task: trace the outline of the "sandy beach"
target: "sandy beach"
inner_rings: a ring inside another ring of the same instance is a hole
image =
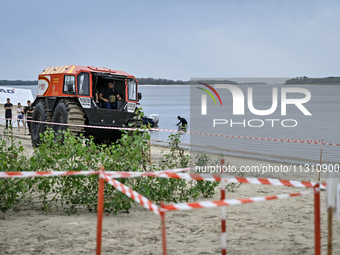
[[[314,254],[314,202],[312,193],[307,196],[279,200],[267,201],[227,207],[227,248],[228,254]],[[0,254],[94,254],[96,247],[97,214],[82,210],[70,216],[59,212],[51,211],[46,215],[34,210],[22,210],[18,212],[7,212],[5,220],[0,220]],[[103,226],[102,254],[162,254],[160,218],[139,205],[132,208],[129,213],[120,213],[116,215],[104,215]],[[167,241],[168,254],[220,254],[220,217],[221,212],[219,208],[169,212],[166,215]],[[287,187],[244,184],[233,193],[227,191],[226,198],[246,198],[300,192],[306,189]],[[268,165],[277,166],[286,166],[282,163],[245,158],[225,156],[226,161],[238,168],[245,165],[254,166]],[[322,253],[326,253],[327,243],[327,220],[325,200],[325,192],[321,192]],[[340,234],[340,227],[339,220],[333,219],[333,254],[340,254],[340,242],[337,238]],[[29,135],[23,135],[13,128],[14,139],[21,141],[28,156],[33,152]],[[245,177],[292,179],[293,176],[286,173],[258,173],[251,175],[246,173]],[[318,176],[315,174],[296,173],[293,180],[316,181]],[[151,151],[153,162],[158,159],[162,151],[169,150],[164,146],[152,145]],[[212,198],[199,197],[199,200],[219,200],[220,194],[218,189],[216,195]],[[208,154],[210,158],[216,158],[216,155]],[[192,158],[196,152],[192,152]]]

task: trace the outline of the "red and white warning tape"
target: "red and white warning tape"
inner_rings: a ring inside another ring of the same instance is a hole
[[[157,215],[160,215],[160,208],[148,199],[125,185],[103,173],[102,174],[101,172],[100,177],[105,179],[108,183],[116,188],[116,189],[135,201],[140,204],[147,209],[153,212]]]
[[[265,185],[286,186],[307,188],[312,188],[315,186],[316,182],[297,181],[289,180],[270,179],[262,178],[253,178],[237,177],[233,177],[225,175],[199,174],[181,173],[173,173],[163,171],[165,172],[107,172],[113,178],[119,178],[136,177],[145,176],[165,178],[171,178],[193,180],[218,181],[220,181],[222,177],[226,182],[231,183],[241,183],[256,184]],[[321,190],[326,188],[326,183],[321,183],[320,186]]]
[[[40,123],[44,124],[53,125],[70,126],[79,127],[85,127],[103,129],[121,130],[129,130],[133,131],[137,130],[142,131],[146,131],[146,129],[134,128],[113,127],[103,126],[82,125],[76,124],[60,123],[48,122],[44,121],[28,120],[27,119],[24,121],[31,122]],[[14,118],[11,119],[14,120],[18,120],[20,119]],[[0,119],[6,119],[1,117],[0,117]]]
[[[311,140],[293,139],[273,138],[254,137],[242,136],[224,135],[217,134],[213,134],[194,132],[187,132],[187,133],[203,135],[214,136],[230,138],[239,138],[257,140],[269,141],[286,142],[298,143],[311,144],[318,144],[334,146],[340,146],[340,144],[332,143],[328,143],[321,141],[315,140]]]
[[[0,178],[20,178],[31,177],[58,176],[79,175],[86,175],[99,174],[99,171],[62,171],[40,172],[31,172],[23,171],[21,172],[0,172]],[[150,172],[120,172],[121,174],[122,173],[121,178],[125,178],[141,176],[148,176],[152,174],[154,176],[158,176],[165,173],[168,173],[184,171],[188,171],[191,169],[189,168],[181,168],[177,169],[171,169],[159,171]],[[115,175],[115,173],[119,173],[119,172],[109,171],[105,171],[105,174],[109,176]],[[136,176],[133,175],[136,174]]]
[[[172,132],[176,133],[177,132],[191,134],[203,135],[220,137],[231,138],[238,138],[256,140],[268,141],[287,142],[296,143],[313,144],[317,144],[335,146],[340,146],[340,144],[334,143],[329,143],[318,140],[314,140],[294,139],[272,138],[255,137],[241,136],[228,135],[216,134],[205,133],[189,131],[182,131],[165,129],[147,128],[148,129],[134,128],[114,127],[102,126],[80,125],[76,124],[58,123],[39,121],[31,120],[27,120],[26,118],[26,121],[46,124],[53,125],[57,125],[70,126],[92,128],[105,129],[118,130],[145,131],[155,131]],[[12,120],[17,120],[17,118],[12,118]],[[1,117],[0,117],[0,119],[6,119]]]
[[[134,177],[131,172],[109,172],[106,175],[106,172],[90,171],[62,171],[58,172],[0,172],[0,178],[14,178],[37,177],[41,177],[45,176],[49,177],[58,176],[87,175],[100,174],[100,177],[105,179],[107,182],[126,195],[149,210],[158,215],[160,214],[160,208],[145,197],[134,191],[125,185],[114,179],[113,176],[118,176],[126,178],[128,177],[127,173],[130,174],[130,177]],[[296,196],[300,196],[309,194],[309,192],[300,192],[300,193],[277,195],[278,196],[258,197],[243,199],[233,199],[214,201],[208,201],[167,205],[162,208],[167,210],[184,210],[196,208],[205,208],[240,204],[245,203],[286,198]],[[227,182],[234,182],[256,184],[302,187],[309,188],[313,187],[317,183],[311,182],[293,181],[273,179],[249,178],[239,178],[235,177],[231,178],[226,178],[222,177]],[[183,169],[175,169],[156,172],[145,172],[146,176],[187,179],[206,180],[211,180],[220,181],[221,176],[214,175],[204,175],[181,173],[175,173],[178,171],[186,171],[190,169],[188,167]],[[321,184],[319,188],[325,188],[325,184]],[[118,174],[123,173],[122,176]]]
[[[318,140],[313,140],[293,139],[273,138],[254,137],[242,136],[227,135],[217,134],[205,133],[197,132],[187,131],[184,133],[212,136],[230,138],[236,138],[249,139],[256,140],[271,141],[286,142],[299,143],[314,144],[318,144],[336,146],[340,146],[340,144],[332,143],[328,143]],[[172,132],[184,132],[182,131],[174,130],[160,129],[150,128],[149,130],[159,131]]]
[[[63,176],[83,175],[90,175],[97,174],[100,172],[94,171],[61,171],[41,172],[26,172],[22,171],[24,172],[0,172],[0,178],[17,178],[36,177],[44,177]]]
[[[193,180],[220,181],[222,177],[226,182],[231,183],[240,183],[257,184],[264,185],[287,186],[293,187],[312,188],[315,186],[316,182],[297,181],[289,180],[270,179],[262,178],[256,178],[234,177],[223,175],[201,174],[179,173],[177,172],[184,171],[189,171],[191,168],[181,168],[177,169],[149,172],[125,172],[105,171],[105,175],[109,176],[111,178],[129,178],[147,176],[151,177],[170,178]],[[55,176],[87,175],[98,174],[100,173],[97,171],[52,171],[50,172],[0,172],[0,178],[19,178],[32,177]],[[320,188],[325,190],[326,184],[324,183],[320,183]]]
[[[306,191],[297,193],[276,195],[274,196],[254,197],[241,199],[227,199],[215,201],[204,201],[198,202],[182,203],[170,205],[164,205],[160,208],[155,204],[145,197],[104,173],[101,173],[100,176],[106,180],[109,184],[113,186],[118,190],[126,195],[149,210],[153,212],[158,216],[162,210],[167,211],[180,210],[184,210],[202,208],[210,208],[215,207],[235,205],[247,203],[265,201],[269,200],[282,199],[299,196],[309,195],[312,192]]]
[[[165,174],[170,173],[168,174],[172,173],[185,171],[189,171],[193,168],[177,168],[179,169],[174,169],[158,171],[150,172],[125,172],[109,171],[105,171],[105,174],[113,178],[124,178],[143,177],[149,176],[152,177],[158,177],[163,175],[168,176]]]
[[[279,199],[284,199],[292,197],[308,195],[312,193],[311,192],[305,191],[304,192],[288,194],[283,194],[274,196],[254,197],[242,199],[229,199],[214,201],[202,201],[200,202],[182,203],[170,205],[163,205],[162,208],[163,209],[167,211],[180,210],[185,210],[201,208],[208,208],[224,206],[236,205],[254,202],[258,202],[263,201]]]

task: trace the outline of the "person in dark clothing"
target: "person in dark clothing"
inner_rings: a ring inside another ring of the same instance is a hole
[[[8,127],[8,121],[10,126],[13,124],[11,124],[12,114],[12,110],[13,106],[10,102],[10,98],[7,98],[7,102],[4,106],[5,110],[6,126],[7,129]]]
[[[99,99],[102,100],[103,104],[103,106],[107,109],[116,109],[117,107],[117,100],[121,100],[122,99],[121,97],[114,88],[114,86],[112,82],[109,82],[107,88],[103,88],[100,92],[99,95]]]
[[[186,124],[188,124],[186,119],[179,116],[177,117],[178,119],[179,121],[180,119],[179,123],[176,124],[177,126],[181,124],[181,127],[184,128],[188,125]]]
[[[28,107],[27,105],[24,110],[27,120],[28,120],[27,123],[29,131],[29,135],[28,133],[29,136],[31,132],[31,121],[29,120],[32,120],[33,110],[33,105],[32,107],[31,103],[29,99],[27,102]]]

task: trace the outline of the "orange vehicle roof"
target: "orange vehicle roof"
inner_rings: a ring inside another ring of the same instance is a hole
[[[74,75],[80,72],[80,71],[99,72],[109,73],[119,75],[123,75],[129,77],[134,78],[134,76],[123,71],[102,67],[87,66],[71,65],[66,65],[62,66],[55,66],[46,68],[40,75],[61,74],[61,73],[68,74],[74,74]]]

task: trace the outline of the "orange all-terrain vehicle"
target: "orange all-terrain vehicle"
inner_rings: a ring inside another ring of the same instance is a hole
[[[138,93],[138,84],[135,77],[125,72],[106,68],[102,68],[90,66],[66,65],[46,68],[39,76],[38,82],[37,97],[33,103],[34,109],[32,117],[33,121],[39,121],[94,126],[117,127],[141,126],[142,120],[135,114],[138,110],[137,105],[141,97],[141,93]],[[33,146],[37,146],[40,141],[40,133],[44,132],[47,126],[51,126],[54,131],[65,130],[68,128],[73,134],[78,135],[82,133],[87,136],[91,135],[97,139],[113,141],[120,137],[120,131],[112,129],[102,129],[87,127],[70,126],[32,122],[31,127],[31,136]],[[98,103],[97,98],[103,88],[108,88],[108,83],[113,83],[115,92],[121,96],[120,100],[114,98],[116,109],[107,109],[102,107],[101,103]]]

